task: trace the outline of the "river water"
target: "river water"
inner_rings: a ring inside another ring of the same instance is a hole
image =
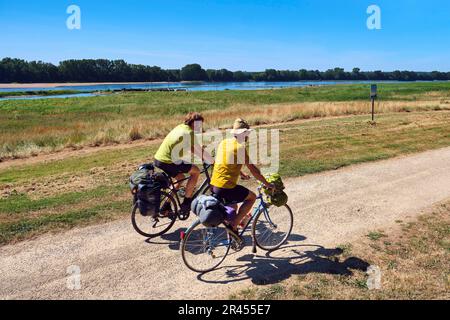
[[[191,91],[213,91],[236,90],[253,90],[274,89],[323,85],[350,84],[370,84],[374,81],[298,81],[296,82],[240,82],[206,83],[166,83],[112,84],[85,85],[75,86],[60,86],[41,88],[0,88],[0,92],[38,91],[70,90],[81,91],[85,93],[47,96],[35,96],[13,97],[0,98],[0,100],[44,99],[51,98],[85,97],[99,95],[94,92],[101,91],[129,89],[177,89]],[[377,83],[398,83],[395,81],[377,81]],[[87,91],[92,93],[86,93]]]

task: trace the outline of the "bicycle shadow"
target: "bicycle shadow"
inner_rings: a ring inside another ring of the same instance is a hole
[[[354,270],[366,271],[370,264],[359,258],[353,256],[341,261],[341,256],[344,250],[337,248],[328,248],[318,245],[305,244],[299,245],[284,246],[277,251],[269,252],[262,256],[247,254],[236,259],[237,262],[244,262],[237,264],[224,266],[208,273],[201,274],[197,276],[198,280],[206,283],[223,284],[227,284],[246,280],[250,279],[255,285],[261,285],[274,284],[289,278],[293,275],[304,275],[310,273],[319,273],[352,276]],[[273,256],[282,249],[282,256],[279,257]]]
[[[155,238],[148,238],[144,241],[148,244],[152,244],[153,245],[157,244],[162,245],[168,245],[170,249],[175,250],[179,250],[181,232],[186,231],[186,228],[181,228],[181,227],[176,230],[170,233],[167,233]]]
[[[180,249],[180,233],[186,231],[186,228],[179,228],[171,233],[167,233],[159,237],[153,238],[149,238],[145,240],[146,243],[151,244],[168,245],[169,249],[177,251]],[[291,241],[302,241],[307,239],[303,236],[291,234],[288,240],[288,244]],[[252,238],[250,234],[245,234],[243,237],[244,241],[248,244],[252,243]],[[230,251],[229,256],[233,255],[235,253]]]

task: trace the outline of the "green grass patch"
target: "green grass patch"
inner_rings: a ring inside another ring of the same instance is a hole
[[[386,236],[383,232],[379,231],[371,231],[373,232],[369,232],[367,235],[368,238],[373,241],[377,241]]]
[[[444,112],[437,117],[424,113],[420,115],[391,114],[379,116],[377,127],[371,127],[365,120],[364,116],[354,117],[343,119],[332,119],[307,123],[300,125],[292,125],[289,130],[282,133],[280,172],[286,176],[299,176],[329,170],[334,170],[349,165],[391,158],[399,155],[418,152],[450,145],[450,140],[448,136],[450,132],[450,114]],[[422,127],[407,127],[399,125],[400,119],[407,119],[418,122],[423,121]]]
[[[107,219],[109,220],[112,215],[120,215],[130,208],[130,201],[118,201],[83,209],[76,211],[70,211],[57,215],[44,215],[34,219],[24,219],[18,222],[0,224],[0,244],[4,244],[12,241],[24,239],[36,234],[53,230],[66,229],[89,223],[91,221],[97,222],[102,219]]]
[[[16,91],[4,92],[0,92],[0,98],[9,97],[34,96],[45,96],[62,95],[77,94],[84,93],[88,93],[88,91],[68,90],[38,90],[36,91]]]
[[[25,214],[32,211],[36,211],[46,209],[53,209],[62,206],[66,206],[88,201],[94,199],[101,199],[107,197],[123,194],[127,187],[123,183],[122,185],[106,186],[101,186],[91,190],[79,192],[72,192],[50,197],[34,200],[30,199],[26,194],[19,194],[13,195],[5,199],[0,199],[0,215],[10,215]]]
[[[139,147],[131,149],[120,149],[112,151],[100,151],[90,155],[83,156],[56,161],[43,164],[31,165],[26,165],[2,171],[0,177],[0,183],[7,183],[25,181],[32,179],[54,175],[68,174],[78,174],[82,172],[86,172],[95,167],[107,167],[119,162],[130,161],[140,162],[144,163],[151,160],[153,155],[156,150],[157,146],[151,146],[149,147]]]

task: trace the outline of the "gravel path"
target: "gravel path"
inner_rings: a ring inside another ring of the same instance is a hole
[[[0,248],[0,299],[110,299],[114,298],[133,299],[199,299],[226,298],[228,293],[252,283],[275,283],[292,275],[310,272],[324,272],[345,273],[348,267],[338,262],[331,262],[323,257],[332,253],[336,245],[349,242],[370,231],[389,228],[395,225],[395,221],[412,219],[425,209],[450,197],[450,147],[414,155],[349,167],[344,169],[287,180],[286,184],[295,217],[295,224],[290,241],[284,248],[268,255],[260,251],[253,257],[250,246],[228,257],[221,268],[211,273],[201,276],[191,272],[183,265],[178,248],[179,229],[187,225],[177,222],[171,233],[149,243],[135,233],[128,219],[74,230],[54,235],[48,234],[32,240]],[[80,266],[81,274],[81,290],[70,290],[67,286],[67,268],[72,265]]]

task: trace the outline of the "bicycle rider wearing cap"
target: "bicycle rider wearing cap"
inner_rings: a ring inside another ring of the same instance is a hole
[[[233,137],[225,139],[218,146],[211,182],[211,188],[213,193],[219,198],[229,202],[233,202],[242,203],[239,209],[235,220],[231,222],[231,226],[235,231],[244,218],[251,210],[256,200],[256,194],[238,183],[240,177],[245,180],[250,179],[250,176],[241,171],[244,164],[246,165],[252,175],[268,189],[272,189],[275,187],[268,182],[261,173],[258,167],[251,163],[245,147],[249,134],[251,131],[250,127],[246,121],[242,119],[237,119],[234,123],[233,128],[231,131]],[[238,205],[234,205],[235,209]]]

